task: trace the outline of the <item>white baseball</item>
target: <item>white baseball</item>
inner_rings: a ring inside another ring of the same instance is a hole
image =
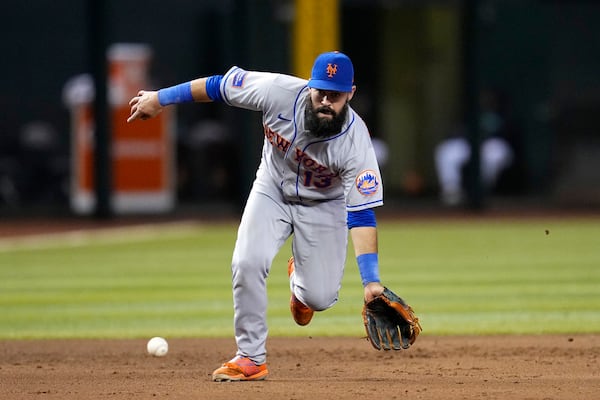
[[[153,337],[148,341],[147,345],[147,349],[148,353],[154,356],[159,357],[165,356],[168,352],[168,344],[166,340],[161,337]]]

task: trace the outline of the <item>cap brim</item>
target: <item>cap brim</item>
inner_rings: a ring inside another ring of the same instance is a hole
[[[308,87],[316,89],[324,90],[328,90],[340,92],[352,92],[352,85],[341,85],[337,83],[331,81],[325,80],[312,79],[308,81]]]

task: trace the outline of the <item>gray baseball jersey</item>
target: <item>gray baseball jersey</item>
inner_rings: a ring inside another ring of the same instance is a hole
[[[247,71],[235,66],[227,72],[222,81],[221,88],[223,99],[230,105],[263,112],[264,143],[260,171],[269,174],[273,181],[279,184],[287,200],[294,201],[321,201],[344,196],[349,211],[365,209],[383,204],[383,189],[378,166],[368,130],[362,119],[350,107],[348,121],[339,134],[328,138],[319,139],[304,132],[304,112],[308,97],[307,81],[291,76],[271,73]]]
[[[248,357],[260,364],[265,363],[267,334],[266,313],[267,305],[266,280],[274,257],[288,238],[293,235],[292,250],[295,260],[295,271],[290,280],[290,288],[300,301],[317,311],[329,308],[336,302],[343,276],[348,239],[345,213],[383,205],[383,189],[378,166],[368,130],[362,119],[350,108],[341,132],[331,137],[318,138],[305,131],[305,108],[310,99],[306,80],[283,74],[249,71],[234,66],[222,77],[220,89],[222,98],[228,105],[262,112],[264,137],[261,162],[241,220],[232,260],[234,307],[234,321],[238,355]]]

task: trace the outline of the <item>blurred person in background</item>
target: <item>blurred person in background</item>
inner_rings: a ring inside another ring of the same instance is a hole
[[[487,88],[480,91],[479,105],[480,165],[481,182],[486,192],[493,191],[501,174],[515,162],[514,146],[516,133],[516,127],[509,118],[507,98],[499,91],[491,88]],[[471,157],[471,147],[464,123],[458,127],[436,146],[434,150],[434,158],[436,171],[440,187],[440,196],[443,204],[449,206],[457,206],[463,203],[465,198],[464,169]]]

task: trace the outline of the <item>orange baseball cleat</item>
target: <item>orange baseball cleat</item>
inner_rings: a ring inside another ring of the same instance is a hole
[[[314,311],[297,299],[295,295],[292,293],[290,301],[290,309],[293,317],[295,321],[298,325],[303,326],[309,324],[314,314]],[[288,261],[288,277],[294,272],[295,265],[293,255]]]
[[[264,380],[268,374],[267,364],[258,365],[248,358],[246,357],[237,356],[225,363],[219,368],[214,371],[212,375],[212,380],[217,382],[226,381],[249,381]]]

